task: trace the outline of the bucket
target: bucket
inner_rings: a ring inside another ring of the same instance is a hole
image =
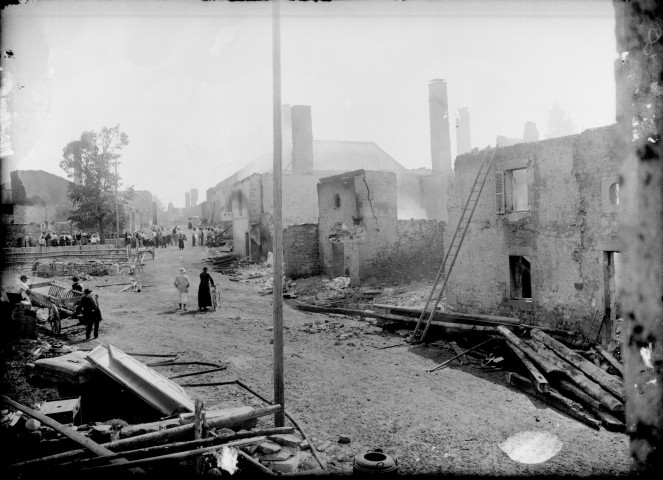
[[[366,453],[357,455],[354,457],[353,466],[353,473],[366,474],[396,474],[398,467],[398,461],[386,454],[380,449],[376,449]]]

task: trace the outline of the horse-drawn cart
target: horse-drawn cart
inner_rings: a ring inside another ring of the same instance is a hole
[[[82,292],[72,290],[67,287],[52,281],[48,294],[42,294],[31,290],[29,295],[33,308],[43,308],[48,310],[48,321],[54,334],[59,335],[62,327],[62,320],[66,318],[75,318],[77,308],[83,296]]]

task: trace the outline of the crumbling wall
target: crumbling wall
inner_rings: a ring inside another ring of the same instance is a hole
[[[577,135],[518,145],[497,149],[494,166],[488,177],[447,288],[447,301],[463,311],[517,316],[530,323],[586,331],[595,314],[600,320],[605,308],[604,251],[620,251],[616,237],[616,214],[624,206],[606,203],[606,189],[618,173],[619,163],[616,157],[616,133],[614,125],[587,131]],[[449,202],[450,223],[444,243],[449,244],[482,159],[484,151],[457,157]],[[526,168],[529,210],[497,212],[495,173]],[[531,260],[531,300],[513,298],[509,256],[525,256]]]
[[[260,223],[262,202],[261,195],[260,175],[255,174],[235,184],[232,191],[233,236],[234,252],[241,256],[253,256],[260,253],[255,253],[256,248],[251,249],[252,243],[251,239],[253,226]]]
[[[444,252],[444,235],[446,223],[434,220],[398,220],[396,237],[392,243],[379,249],[371,258],[368,263],[368,270],[378,280],[399,283],[408,283],[412,281],[431,280],[435,277],[443,260]]]
[[[320,256],[323,272],[330,276],[350,276],[352,285],[359,285],[376,275],[372,268],[377,256],[396,240],[397,208],[396,174],[387,172],[360,171],[329,181],[321,181],[318,186]],[[339,267],[340,256],[344,257],[344,264]],[[332,261],[336,252],[336,264]]]
[[[305,277],[318,274],[319,270],[319,254],[318,231],[318,225],[313,223],[308,224],[292,225],[284,229],[284,246],[285,276],[293,278]]]

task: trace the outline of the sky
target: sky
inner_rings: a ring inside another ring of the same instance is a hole
[[[198,187],[201,202],[206,191],[262,154],[272,152],[272,4],[265,2],[201,2],[196,0],[70,1],[26,1],[2,9],[2,182],[8,181],[9,170],[43,170],[65,177],[59,166],[65,144],[80,138],[81,132],[119,125],[130,141],[121,152],[119,170],[124,185],[153,192],[163,204],[183,208],[185,192]],[[611,0],[495,0],[435,1],[348,0],[328,2],[281,2],[281,46],[282,104],[311,106],[314,139],[373,141],[409,169],[431,166],[428,82],[439,77],[447,80],[451,125],[452,153],[455,157],[454,115],[459,107],[469,108],[472,144],[479,148],[495,144],[496,136],[522,137],[524,122],[535,121],[542,138],[546,138],[546,121],[553,105],[558,104],[576,124],[577,132],[615,123],[615,19]]]

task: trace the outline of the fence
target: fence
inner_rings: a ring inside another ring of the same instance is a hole
[[[94,260],[118,262],[127,261],[127,250],[124,248],[118,248],[113,245],[79,245],[77,246],[24,247],[8,248],[3,249],[4,261],[8,264],[32,264],[39,260]]]

